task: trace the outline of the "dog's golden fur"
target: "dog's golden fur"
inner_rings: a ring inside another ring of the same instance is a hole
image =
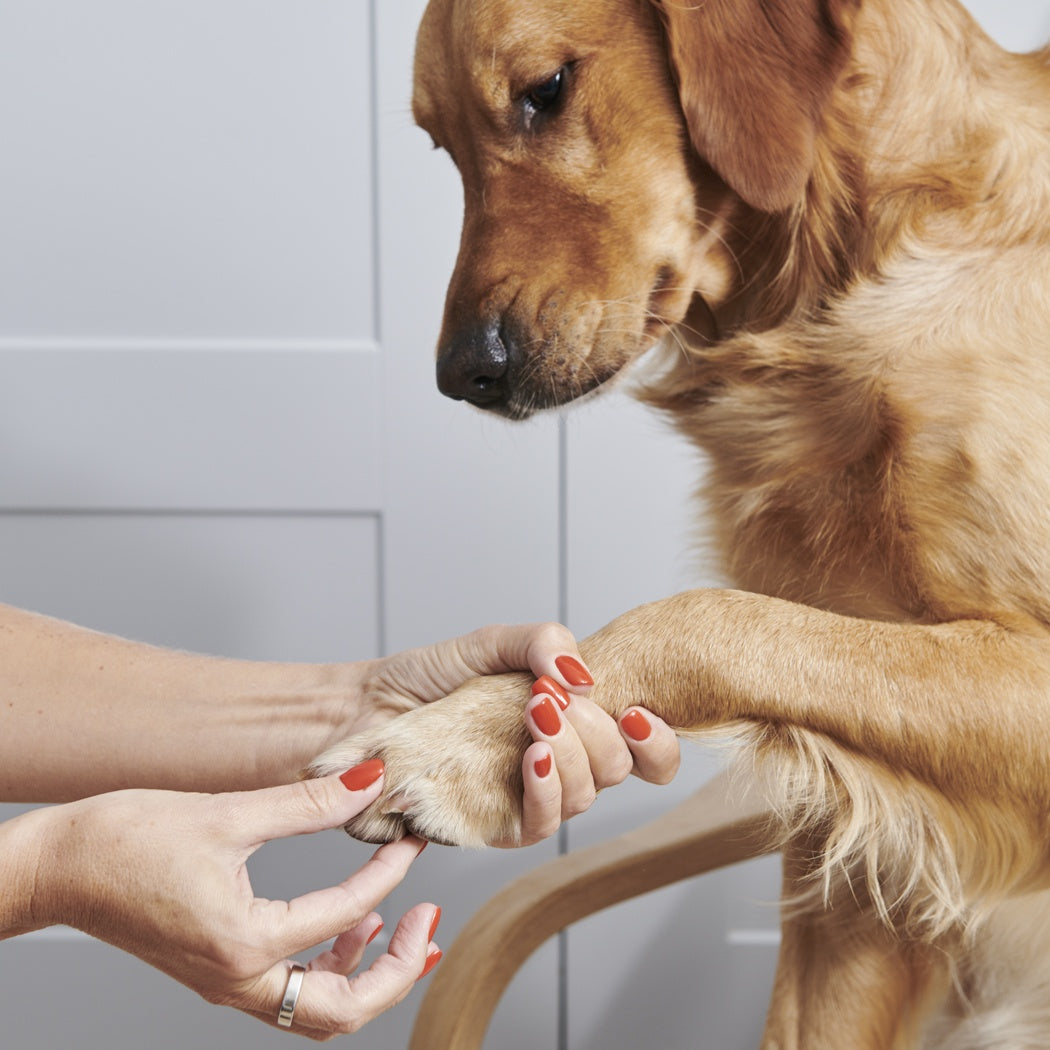
[[[420,29],[415,96],[416,118],[458,164],[465,190],[463,245],[450,287],[437,365],[443,390],[515,419],[589,393],[665,336],[644,395],[710,456],[705,505],[736,591],[695,590],[627,613],[582,645],[598,681],[594,697],[613,713],[642,700],[687,735],[729,726],[769,774],[785,831],[785,930],[765,1047],[1045,1047],[1050,1045],[1050,857],[1050,51],[1019,57],[999,50],[954,0],[432,0]],[[387,802],[354,829],[368,838],[398,834],[404,821],[436,839],[479,843],[505,835],[518,821],[521,676],[482,681],[325,756],[319,771],[382,750],[391,768]]]

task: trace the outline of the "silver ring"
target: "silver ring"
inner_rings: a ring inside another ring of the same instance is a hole
[[[291,968],[277,1020],[279,1026],[287,1028],[291,1026],[294,1013],[306,970],[301,964],[293,962]]]

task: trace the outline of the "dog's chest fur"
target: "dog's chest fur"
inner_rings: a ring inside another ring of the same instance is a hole
[[[711,457],[703,496],[730,577],[741,587],[852,615],[899,620],[963,617],[980,608],[1050,620],[1050,534],[1044,508],[1050,504],[1050,452],[1050,355],[1046,343],[1050,320],[1019,312],[991,338],[973,314],[994,293],[981,266],[904,262],[897,269],[898,280],[872,281],[813,323],[790,322],[765,332],[739,336],[685,358],[675,367],[675,387],[690,392],[669,405],[676,425]],[[930,317],[928,272],[966,291],[942,317]],[[1026,261],[1018,252],[1017,287],[1023,286]],[[1007,265],[1006,252],[996,260],[998,274]]]

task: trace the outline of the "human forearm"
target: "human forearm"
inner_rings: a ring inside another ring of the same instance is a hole
[[[7,801],[61,802],[123,787],[140,786],[213,791],[263,786],[289,780],[336,734],[350,731],[355,720],[361,674],[369,665],[312,665],[237,661],[172,651],[120,639],[7,607],[0,607],[0,799]]]

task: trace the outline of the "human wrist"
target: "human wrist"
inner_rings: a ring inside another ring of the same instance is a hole
[[[0,880],[4,889],[0,896],[0,940],[15,936],[61,922],[55,916],[49,889],[54,866],[50,842],[51,810],[42,807],[0,823]]]
[[[362,713],[362,685],[374,661],[361,663],[304,664],[266,664],[266,683],[255,697],[245,696],[242,701],[252,713],[247,716],[254,722],[260,735],[257,783],[249,786],[265,786],[295,780],[311,760],[334,743],[358,731]]]

